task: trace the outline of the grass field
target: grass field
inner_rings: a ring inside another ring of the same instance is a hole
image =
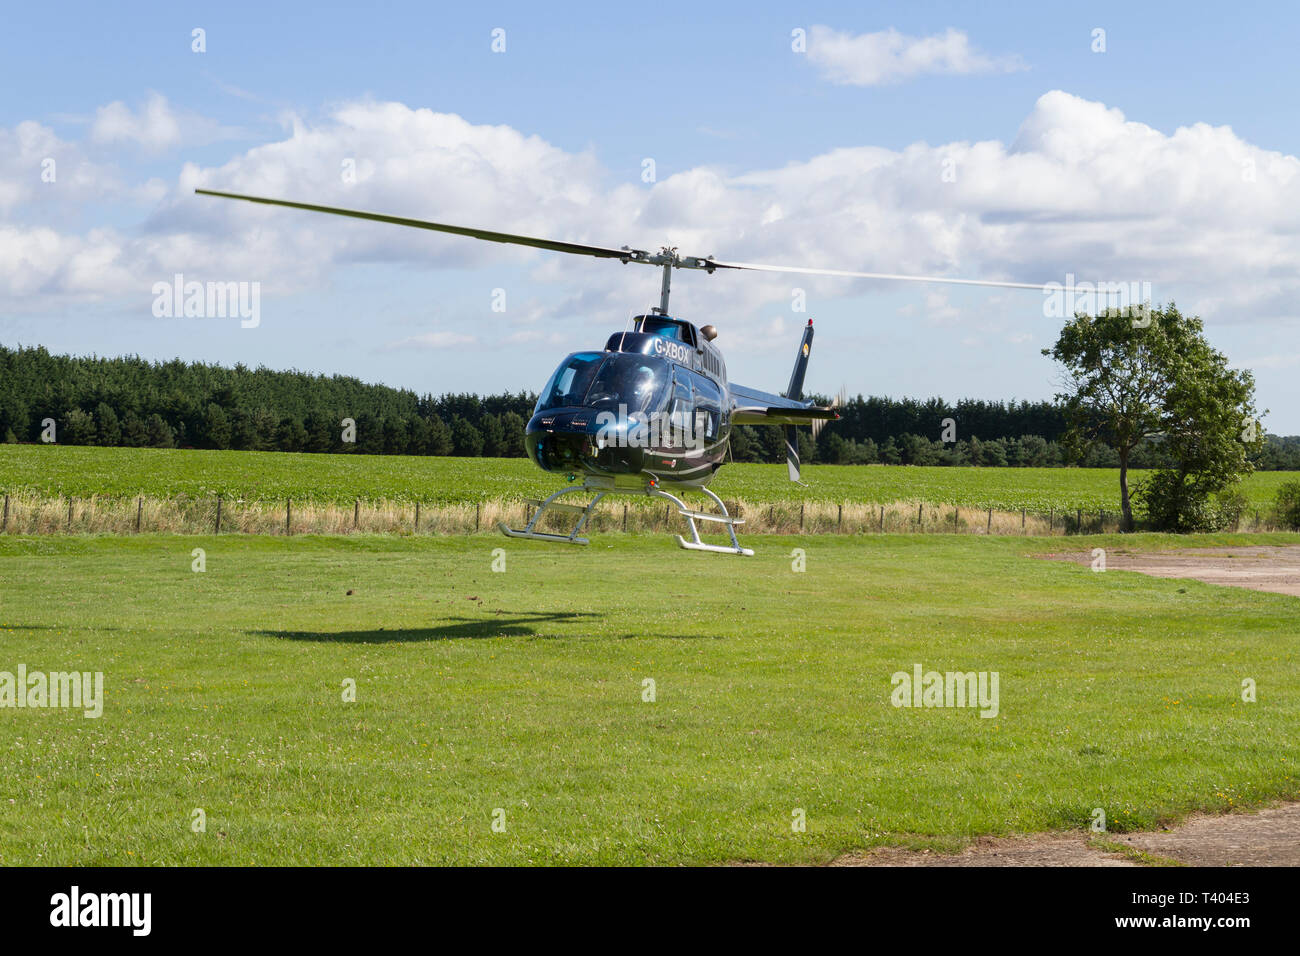
[[[200,537],[0,537],[0,669],[103,671],[106,691],[103,717],[50,709],[0,710],[0,864],[703,863],[739,860],[814,861],[877,844],[950,846],[974,834],[1084,827],[1099,806],[1113,831],[1141,827],[1197,809],[1221,810],[1300,794],[1300,619],[1295,598],[1037,560],[1026,555],[1062,545],[1056,540],[946,536],[749,538],[759,555],[746,561],[680,552],[660,536],[612,536],[583,550],[481,536]],[[1000,673],[999,715],[986,720],[974,710],[891,707],[891,674],[913,668]],[[1260,536],[1177,539],[1142,536],[1071,538],[1070,548],[1262,542]],[[1242,703],[1242,679],[1258,681],[1258,703]],[[807,572],[792,571],[791,548],[806,548]],[[505,547],[505,573],[492,572],[493,549]],[[192,572],[193,548],[205,549],[206,572]],[[206,833],[191,832],[194,809],[206,812]],[[356,702],[341,699],[346,679],[356,680]],[[806,832],[791,828],[797,809],[806,813]],[[642,700],[646,679],[655,681],[655,701]]]
[[[525,459],[481,459],[82,447],[72,446],[0,445],[0,493],[27,493],[53,497],[216,497],[254,501],[297,500],[349,504],[356,500],[448,504],[511,500],[548,493],[564,485],[561,476],[546,475]],[[1119,510],[1118,472],[1107,469],[916,467],[807,465],[803,473],[807,488],[787,481],[784,465],[729,464],[711,486],[721,497],[759,504],[800,501],[889,503],[907,501],[1012,511]],[[1269,508],[1281,483],[1298,477],[1294,472],[1262,472],[1249,477],[1242,488],[1255,508]]]

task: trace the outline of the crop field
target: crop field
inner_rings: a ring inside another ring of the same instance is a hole
[[[360,501],[421,502],[430,505],[516,500],[544,495],[563,486],[563,477],[543,473],[525,459],[296,454],[292,453],[19,445],[0,445],[0,492],[51,497],[216,497],[253,502],[295,500],[343,504]],[[806,488],[788,482],[783,464],[727,464],[711,487],[723,498],[761,504],[788,502],[923,502],[1005,511],[1119,510],[1118,473],[1111,469],[1009,468],[805,465]],[[1279,485],[1298,476],[1289,472],[1260,472],[1246,479],[1242,488],[1255,508],[1268,509]]]
[[[0,670],[103,672],[102,717],[54,707],[0,710],[0,864],[717,863],[822,861],[875,845],[952,847],[975,835],[1085,829],[1101,807],[1112,832],[1149,827],[1196,810],[1222,811],[1300,795],[1300,618],[1291,597],[1037,559],[1061,539],[905,535],[750,537],[754,559],[683,553],[658,535],[615,535],[580,550],[493,536],[0,536]],[[891,702],[893,676],[916,668],[998,674],[996,707],[910,708]],[[1070,538],[1072,549],[1300,542],[1300,535],[1185,537],[1138,536]],[[1243,703],[1244,679],[1257,682],[1258,702]],[[443,464],[397,459],[402,468]]]

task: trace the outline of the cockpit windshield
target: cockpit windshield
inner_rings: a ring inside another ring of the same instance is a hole
[[[628,414],[658,410],[666,402],[669,378],[667,365],[663,360],[630,353],[617,353],[609,356],[599,370],[588,392],[586,404],[591,406],[604,405],[612,407],[625,405]]]
[[[570,406],[606,406],[614,409],[625,404],[627,414],[659,410],[666,404],[670,382],[669,367],[665,361],[656,357],[626,353],[588,353],[572,354],[556,371],[541,394],[536,410]]]
[[[540,394],[535,412],[551,408],[583,405],[587,391],[605,355],[597,351],[571,354],[557,369]]]

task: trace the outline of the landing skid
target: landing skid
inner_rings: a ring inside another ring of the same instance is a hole
[[[589,482],[564,488],[543,500],[525,499],[538,509],[522,530],[512,529],[503,522],[498,522],[499,529],[508,537],[582,545],[588,545],[589,539],[579,536],[597,504],[609,493],[641,494],[666,500],[676,505],[678,513],[686,520],[690,533],[690,540],[678,534],[676,538],[681,549],[752,556],[754,550],[740,547],[734,525],[743,524],[743,520],[730,516],[723,501],[707,487],[697,488],[716,505],[721,513],[700,512],[690,508],[679,498],[655,485],[646,485],[640,489],[617,487],[611,484]],[[543,515],[548,511],[578,515],[577,519],[569,535],[535,531]],[[696,521],[707,521],[725,524],[732,546],[713,545],[701,541]],[[558,501],[562,496],[577,493],[595,494],[590,502],[583,507]]]

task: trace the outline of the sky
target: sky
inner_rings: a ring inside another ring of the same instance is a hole
[[[193,195],[202,186],[580,242],[794,266],[1031,282],[1148,282],[1153,300],[1202,316],[1211,342],[1254,376],[1268,431],[1300,435],[1300,132],[1294,40],[1300,33],[1300,6],[1279,4],[754,3],[687,6],[392,3],[252,3],[12,4],[0,40],[0,340],[79,354],[130,354],[344,374],[427,393],[538,390],[566,352],[595,347],[657,301],[659,275],[652,269]],[[1052,398],[1061,374],[1045,356],[1063,321],[1042,293],[761,274],[680,272],[674,274],[673,314],[716,327],[732,381],[772,391],[784,386],[807,318],[817,327],[808,392],[1008,400]],[[257,319],[167,313],[161,291],[180,275],[183,283],[236,283],[257,301]]]

